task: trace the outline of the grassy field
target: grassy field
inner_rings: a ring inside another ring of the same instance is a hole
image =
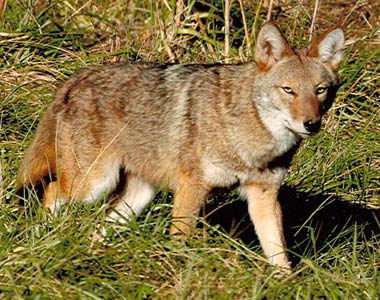
[[[170,194],[161,193],[145,213],[115,235],[108,245],[92,242],[91,235],[104,221],[105,203],[89,206],[67,207],[59,217],[53,217],[43,210],[40,201],[32,196],[27,202],[27,209],[20,216],[17,204],[12,200],[14,183],[18,165],[42,115],[51,101],[57,87],[75,71],[86,65],[133,60],[192,63],[228,62],[232,63],[251,60],[256,35],[268,11],[256,1],[235,1],[225,10],[224,1],[189,1],[181,8],[181,1],[108,0],[72,1],[9,0],[0,2],[0,151],[0,299],[380,299],[380,106],[379,102],[380,88],[380,5],[375,1],[338,1],[341,5],[323,3],[319,6],[314,34],[320,33],[338,20],[342,21],[347,35],[346,59],[341,68],[342,85],[337,100],[326,118],[323,131],[318,135],[304,142],[296,157],[280,195],[283,208],[289,252],[294,265],[294,273],[289,277],[278,279],[263,257],[247,215],[245,202],[238,200],[234,191],[214,194],[205,209],[194,238],[184,241],[173,241],[166,231],[170,222]],[[313,6],[302,5],[303,1],[280,1],[271,14],[294,46],[308,45]],[[226,27],[226,11],[231,15]]]

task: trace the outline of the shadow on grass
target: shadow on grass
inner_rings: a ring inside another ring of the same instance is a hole
[[[291,260],[296,264],[300,256],[312,257],[314,254],[327,252],[332,247],[351,240],[356,232],[355,238],[357,242],[370,240],[380,236],[380,209],[368,209],[362,205],[352,203],[331,195],[312,195],[297,191],[294,187],[284,186],[280,192],[280,200],[283,211],[284,229],[288,247],[294,255],[290,255]],[[212,225],[219,225],[232,236],[240,239],[245,243],[253,247],[259,244],[247,212],[247,203],[243,201],[232,200],[227,204],[223,204],[222,200],[226,196],[216,193],[212,202],[206,208],[207,222]]]

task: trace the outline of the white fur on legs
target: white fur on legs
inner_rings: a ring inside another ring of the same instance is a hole
[[[127,181],[123,191],[119,199],[106,219],[107,222],[116,223],[120,223],[124,224],[130,221],[133,215],[139,215],[143,210],[153,199],[155,194],[155,190],[153,186],[148,183],[144,181],[139,177],[132,175],[128,175]],[[92,237],[93,241],[95,241],[103,243],[107,243],[107,226],[101,226],[97,231],[93,233]],[[121,229],[116,225],[110,226],[115,230]]]
[[[128,175],[127,184],[121,196],[121,198],[113,208],[111,212],[108,216],[106,220],[111,222],[115,222],[124,223],[128,222],[134,214],[139,215],[148,204],[152,201],[155,194],[155,190],[153,186],[143,180],[139,177],[131,175]]]

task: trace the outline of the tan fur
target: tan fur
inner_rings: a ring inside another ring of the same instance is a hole
[[[110,65],[88,68],[71,77],[58,92],[56,98],[41,121],[35,137],[20,168],[18,187],[42,184],[50,178],[44,197],[44,206],[55,212],[66,201],[79,201],[90,202],[105,194],[120,192],[108,220],[126,222],[134,213],[139,214],[152,199],[156,188],[166,188],[175,192],[171,233],[190,232],[209,192],[216,187],[228,187],[239,183],[242,196],[247,198],[249,211],[265,253],[271,262],[283,268],[288,268],[282,224],[281,209],[277,199],[279,188],[301,139],[317,132],[323,115],[331,105],[339,83],[335,71],[342,57],[343,33],[340,28],[332,28],[308,50],[292,50],[283,35],[272,22],[264,25],[258,37],[254,62],[235,65],[159,65],[143,63]]]

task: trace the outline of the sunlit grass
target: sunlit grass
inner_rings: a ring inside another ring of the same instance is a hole
[[[294,266],[294,274],[288,278],[276,279],[274,269],[266,263],[248,218],[244,203],[236,199],[236,193],[214,195],[206,209],[207,220],[200,219],[200,226],[193,238],[181,241],[171,239],[167,232],[170,221],[170,195],[161,194],[144,214],[110,237],[108,245],[93,241],[93,234],[104,223],[105,205],[67,207],[58,217],[51,216],[34,196],[27,200],[25,210],[21,214],[12,198],[17,167],[43,113],[51,102],[56,88],[75,71],[86,65],[131,60],[196,63],[248,61],[252,58],[254,39],[263,18],[263,8],[246,1],[234,1],[231,7],[230,51],[225,55],[224,4],[220,1],[188,1],[179,23],[175,23],[177,1],[8,1],[0,25],[0,152],[2,184],[0,194],[0,299],[379,299],[379,244],[380,140],[379,77],[380,54],[378,48],[368,46],[374,38],[376,29],[349,45],[340,73],[343,83],[336,102],[326,118],[323,131],[303,144],[294,161],[281,194],[289,250]],[[293,45],[305,45],[308,35],[307,12],[300,9],[295,19],[278,15],[279,24]],[[228,198],[229,205],[220,205],[223,198]]]

